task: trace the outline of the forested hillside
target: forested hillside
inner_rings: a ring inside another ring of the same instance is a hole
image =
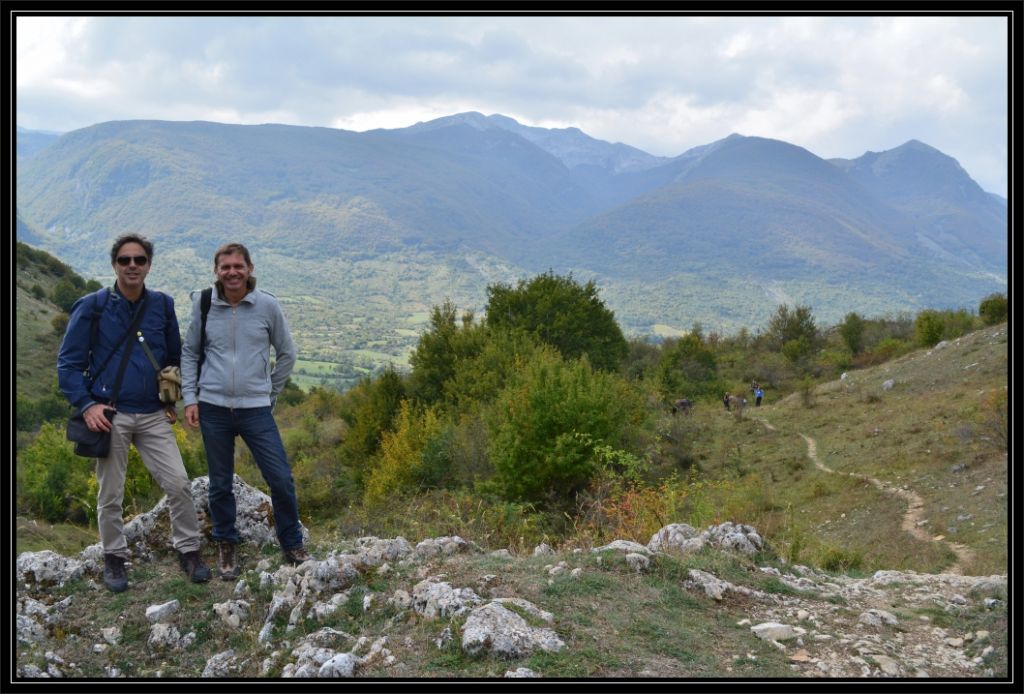
[[[16,252],[16,268],[15,378],[17,401],[17,429],[22,430],[30,429],[46,419],[63,416],[68,410],[66,402],[56,389],[56,360],[57,352],[71,306],[77,298],[100,287],[94,280],[86,281],[69,267],[49,254],[18,242]]]

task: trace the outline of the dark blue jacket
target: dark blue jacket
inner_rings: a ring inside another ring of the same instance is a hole
[[[72,405],[79,408],[98,402],[109,402],[123,354],[128,342],[121,342],[142,302],[142,297],[134,304],[123,297],[116,287],[112,289],[102,289],[82,297],[74,304],[58,355],[57,366],[59,387]],[[180,366],[181,340],[172,297],[159,291],[144,289],[149,301],[139,329],[160,366]],[[129,338],[134,342],[115,407],[119,410],[129,413],[152,413],[164,407],[159,398],[156,372],[134,334]],[[91,358],[90,347],[93,314],[104,293],[107,297],[100,316]],[[93,373],[105,362],[103,373]],[[88,368],[91,378],[82,373]]]

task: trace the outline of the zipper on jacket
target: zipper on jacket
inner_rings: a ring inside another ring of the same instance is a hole
[[[237,385],[236,381],[238,356],[237,351],[237,306],[231,306],[232,318],[232,354],[233,358],[232,371],[232,410],[237,398]]]

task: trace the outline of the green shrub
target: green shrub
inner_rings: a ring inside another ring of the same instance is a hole
[[[862,368],[883,363],[889,360],[907,353],[913,349],[914,345],[907,341],[893,337],[889,337],[881,340],[870,351],[864,352],[854,358],[854,366],[857,368]]]
[[[87,293],[83,282],[80,287],[68,278],[62,278],[53,289],[52,300],[63,312],[69,314],[75,301]]]
[[[865,329],[866,325],[864,319],[855,312],[851,312],[846,315],[843,322],[838,327],[838,331],[843,341],[850,352],[854,355],[859,354],[862,350],[864,346]]]
[[[592,280],[581,286],[571,275],[561,276],[549,272],[527,280],[521,280],[516,287],[502,284],[489,285],[487,289],[486,321],[488,326],[519,330],[534,335],[546,344],[553,346],[566,359],[575,359],[585,355],[596,370],[619,370],[626,356],[629,346],[611,311],[598,296],[598,289]]]
[[[69,315],[64,312],[58,312],[51,320],[51,324],[54,334],[61,336],[63,336],[66,330],[69,319]]]
[[[713,353],[704,343],[699,335],[690,334],[677,340],[668,341],[663,345],[661,357],[656,368],[660,392],[665,399],[671,401],[680,397],[710,399],[722,392],[723,386],[718,377],[716,360]]]
[[[544,349],[500,395],[489,419],[491,438],[491,456],[500,485],[507,499],[537,502],[565,502],[586,485],[596,470],[594,446],[600,444],[617,447],[626,429],[637,424],[642,417],[642,401],[619,376],[593,370],[586,359],[565,362],[555,353]]]
[[[343,463],[351,470],[353,481],[360,486],[365,483],[365,478],[370,461],[379,449],[383,433],[391,428],[392,422],[406,394],[406,390],[403,379],[391,367],[375,379],[366,378],[344,395],[340,415],[349,428],[338,450]]]
[[[847,348],[828,348],[822,350],[817,356],[815,362],[815,370],[825,377],[833,377],[838,374],[849,369],[853,364],[853,355]]]
[[[457,309],[449,299],[441,306],[433,306],[428,330],[421,335],[409,360],[412,370],[409,381],[409,391],[415,399],[426,404],[438,403],[444,395],[446,383],[454,377],[462,362],[479,354],[488,338],[488,330],[482,325],[474,325],[472,312],[463,313],[461,321],[457,320]]]
[[[450,411],[461,413],[474,413],[493,401],[515,373],[522,369],[522,365],[530,361],[542,344],[534,337],[524,332],[489,328],[479,350],[458,362],[456,370],[444,384],[444,402]]]
[[[931,347],[938,343],[942,338],[944,327],[943,321],[938,311],[929,309],[920,312],[915,320],[915,339],[920,346]]]
[[[960,337],[974,329],[975,325],[975,317],[965,309],[951,310],[935,310],[929,309],[920,312],[915,321],[915,339],[920,346],[931,347],[943,339],[951,339]]]
[[[994,293],[984,298],[979,305],[979,314],[986,325],[991,325],[1005,321],[1008,314],[1008,304],[1006,296],[1000,293]]]
[[[16,467],[17,475],[17,504],[19,513],[55,523],[73,520],[96,519],[96,484],[91,461],[74,454],[72,443],[66,440],[63,426],[47,422],[41,428],[33,443],[18,454]]]

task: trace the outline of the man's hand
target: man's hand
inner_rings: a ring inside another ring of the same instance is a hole
[[[172,407],[165,408],[165,415],[169,421],[169,423],[173,425],[177,420],[177,412],[176,408]]]
[[[199,426],[199,412],[198,405],[189,405],[184,408],[185,423],[193,428]]]
[[[108,420],[104,413],[108,409],[115,411],[117,409],[101,403],[97,403],[89,407],[83,414],[83,419],[90,430],[95,431],[111,431],[112,427],[112,422]]]

